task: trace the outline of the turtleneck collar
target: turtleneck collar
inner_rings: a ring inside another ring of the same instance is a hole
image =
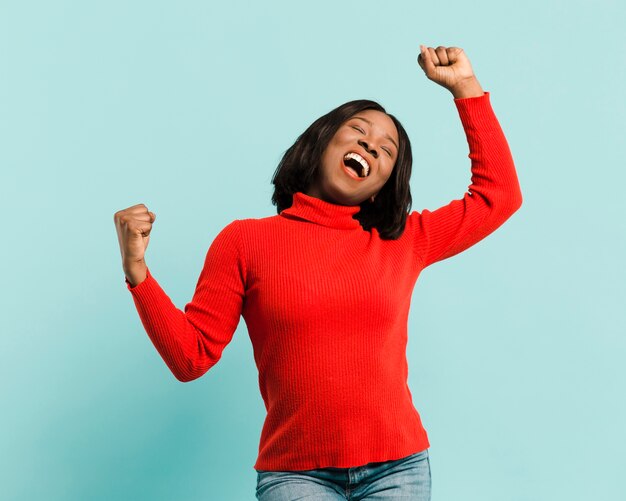
[[[360,227],[360,221],[351,217],[360,211],[360,205],[347,206],[331,203],[315,197],[310,196],[302,192],[296,192],[293,196],[293,201],[292,206],[281,211],[280,215],[284,217],[290,217],[292,216],[325,226],[340,229],[354,229]]]

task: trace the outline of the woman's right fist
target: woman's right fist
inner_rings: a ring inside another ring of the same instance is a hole
[[[123,264],[125,268],[130,268],[134,265],[144,263],[144,258],[145,252],[149,243],[151,229],[156,217],[154,213],[149,211],[144,204],[138,204],[119,211],[115,213],[114,218]]]

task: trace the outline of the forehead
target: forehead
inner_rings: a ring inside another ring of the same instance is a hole
[[[374,128],[378,128],[381,133],[389,135],[397,141],[398,135],[396,127],[392,119],[385,113],[375,110],[368,109],[359,112],[352,116],[349,120],[355,119],[358,121],[363,121],[358,118],[362,118],[371,123]]]

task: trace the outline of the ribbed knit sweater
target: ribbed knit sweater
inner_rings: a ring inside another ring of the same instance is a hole
[[[326,467],[346,468],[402,458],[431,446],[408,387],[407,324],[412,292],[422,269],[471,247],[499,227],[521,206],[522,196],[509,146],[490,104],[489,91],[482,96],[454,99],[470,148],[471,184],[463,197],[433,211],[409,212],[403,236],[395,240],[382,240],[376,228],[366,232],[354,217],[361,207],[336,205],[297,191],[291,206],[274,216],[235,220],[224,227],[209,246],[193,297],[181,312],[172,302],[149,271],[146,279],[134,287],[125,279],[146,332],[172,373],[182,382],[197,379],[218,362],[243,316],[252,343],[261,395],[267,411],[260,438],[255,470],[302,470]]]

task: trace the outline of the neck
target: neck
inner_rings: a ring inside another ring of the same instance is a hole
[[[310,197],[313,197],[330,204],[342,206],[356,206],[361,204],[358,202],[342,202],[333,197],[327,193],[321,191],[317,185],[313,185],[305,192],[300,192],[307,195]]]

